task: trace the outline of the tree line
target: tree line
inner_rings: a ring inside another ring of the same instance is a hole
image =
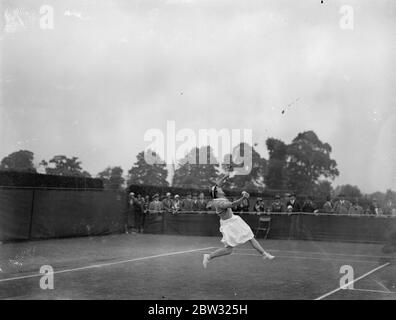
[[[237,146],[242,153],[249,149],[252,157],[252,171],[247,175],[238,175],[228,180],[226,185],[227,189],[241,189],[259,191],[267,190],[284,191],[292,191],[302,195],[324,198],[329,195],[343,193],[348,197],[356,199],[363,196],[358,187],[350,185],[338,186],[335,190],[332,186],[332,182],[339,174],[336,161],[331,158],[332,149],[330,144],[321,141],[314,131],[306,131],[298,134],[289,145],[277,138],[269,138],[265,141],[269,156],[267,160],[255,150],[254,146],[244,143]],[[237,165],[232,162],[230,153],[224,157],[222,164],[212,160],[216,158],[210,145],[199,148],[194,148],[173,166],[171,183],[173,187],[196,188],[205,188],[212,184],[224,170],[230,170]],[[159,160],[157,164],[152,165],[145,162],[145,152],[143,151],[136,155],[136,161],[128,171],[125,179],[124,172],[121,166],[108,166],[95,176],[101,179],[106,189],[122,189],[125,185],[136,184],[162,186],[166,187],[170,185],[168,168],[158,156]],[[82,168],[82,164],[77,157],[68,157],[64,155],[56,155],[47,161],[43,159],[38,166],[47,174],[66,176],[92,177],[90,173]],[[34,164],[34,153],[27,150],[20,150],[10,154],[1,160],[0,170],[6,170],[32,172],[38,172]],[[204,151],[207,157],[207,164],[191,163],[191,157],[197,157]],[[376,197],[381,198],[385,194],[378,192]],[[392,190],[388,190],[387,194],[392,194]]]

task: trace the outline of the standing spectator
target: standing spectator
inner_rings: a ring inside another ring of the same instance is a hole
[[[150,197],[147,195],[146,195],[143,200],[143,204],[144,212],[145,216],[149,214],[149,213]]]
[[[134,201],[134,193],[132,192],[130,192],[128,198],[128,209],[126,213],[125,220],[125,233],[128,234],[131,227],[131,221],[135,220],[135,215],[133,203]]]
[[[171,193],[167,192],[169,193],[166,193],[166,198],[162,201],[163,205],[163,208],[166,213],[172,213],[173,211],[173,201],[171,197]]]
[[[260,212],[264,212],[265,210],[263,199],[259,197],[259,199],[258,197],[254,206],[254,211],[258,213]]]
[[[363,208],[359,205],[357,200],[353,200],[352,203],[351,207],[349,209],[348,214],[353,215],[360,215],[364,213]]]
[[[395,209],[394,205],[393,204],[391,199],[388,199],[386,202],[386,203],[383,210],[384,215],[391,216],[392,216],[393,212]]]
[[[290,195],[290,201],[286,204],[286,208],[287,212],[301,212],[301,208],[298,202],[297,201],[295,192]]]
[[[286,205],[289,201],[290,203],[290,198],[291,194],[289,193],[285,193],[284,198],[283,204],[284,206],[285,211],[286,210],[285,203]]]
[[[282,204],[280,195],[276,195],[275,198],[275,199],[272,203],[270,207],[270,212],[285,212],[285,208],[283,202]]]
[[[182,208],[182,204],[180,200],[180,196],[176,194],[174,198],[173,205],[173,214],[175,214],[180,213],[180,212]]]
[[[193,203],[191,194],[189,193],[183,201],[182,204],[182,211],[187,212],[192,212],[193,210]]]
[[[243,198],[243,199],[240,205],[240,211],[243,212],[249,212],[250,210],[250,203],[248,199],[249,198]]]
[[[198,210],[198,211],[205,212],[207,208],[206,209],[207,203],[204,197],[204,194],[201,192],[199,195],[198,204],[197,202]]]
[[[345,196],[344,194],[340,194],[339,196],[339,200],[336,201],[334,205],[334,213],[337,214],[348,214],[351,206],[351,204],[347,199],[346,201]]]
[[[149,204],[149,212],[152,213],[158,213],[162,212],[163,208],[162,203],[159,199],[159,195],[157,194],[156,193],[153,197],[153,201]]]
[[[135,216],[135,227],[138,233],[144,233],[145,215],[144,204],[144,200],[140,194],[138,194],[137,198],[134,198],[133,204]]]
[[[305,200],[302,206],[302,212],[311,213],[315,212],[316,208],[316,206],[312,200],[312,197],[310,196],[306,198],[308,199],[306,200]]]
[[[374,198],[373,197],[372,203],[369,205],[368,212],[371,215],[375,215],[377,216],[382,214],[382,211],[378,204],[377,200]]]
[[[198,197],[196,193],[194,193],[192,199],[192,211],[196,212],[199,211],[198,202]]]
[[[333,213],[333,205],[331,201],[331,197],[329,196],[326,197],[326,202],[325,202],[321,211],[321,212],[326,213]]]

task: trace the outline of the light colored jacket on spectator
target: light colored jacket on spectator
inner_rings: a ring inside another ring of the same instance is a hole
[[[349,212],[350,206],[351,208],[351,203],[347,200],[342,200],[344,201],[338,200],[334,205],[334,213],[337,214],[348,214]]]
[[[163,206],[162,201],[161,203],[158,199],[158,201],[154,201],[150,202],[149,207],[149,212],[152,213],[157,213],[163,210]]]

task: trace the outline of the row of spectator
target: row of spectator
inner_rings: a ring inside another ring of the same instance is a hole
[[[396,215],[396,209],[392,201],[388,200],[382,209],[374,198],[371,204],[364,208],[359,204],[358,200],[348,201],[344,194],[340,194],[336,199],[331,199],[331,197],[327,197],[326,201],[322,206],[318,206],[311,197],[301,202],[297,198],[295,193],[291,194],[285,194],[283,199],[278,195],[276,195],[274,201],[268,206],[262,198],[258,198],[251,209],[250,199],[244,199],[239,205],[232,208],[235,213],[242,212],[297,212],[320,213],[348,214],[391,215]],[[211,211],[211,201],[206,200],[203,193],[198,194],[187,194],[185,198],[181,199],[179,195],[173,196],[169,193],[161,200],[159,194],[155,194],[150,201],[150,196],[142,197],[140,194],[136,196],[131,192],[129,200],[130,206],[138,210],[146,213],[153,212],[165,212],[175,214],[181,212],[200,212]],[[231,197],[228,199],[232,202],[234,199]]]
[[[298,201],[295,194],[286,194],[283,202],[279,195],[275,196],[275,200],[268,209],[263,206],[263,199],[258,198],[254,207],[254,211],[281,212],[296,212],[319,213],[328,213],[348,215],[360,215],[364,214],[373,215],[396,215],[396,209],[391,200],[388,200],[383,208],[380,207],[376,199],[373,199],[371,203],[365,208],[362,207],[357,199],[351,201],[347,200],[344,194],[340,194],[335,200],[328,196],[323,206],[319,206],[309,197],[304,201],[302,203]]]

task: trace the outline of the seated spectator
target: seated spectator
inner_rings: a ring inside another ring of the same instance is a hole
[[[298,202],[297,201],[295,192],[290,195],[290,201],[286,204],[286,208],[287,212],[301,212],[301,208]]]
[[[174,197],[173,206],[173,214],[175,214],[180,213],[180,212],[182,208],[182,203],[180,199],[180,196],[176,194]]]
[[[159,195],[157,194],[156,193],[153,197],[153,201],[149,204],[149,212],[152,213],[159,213],[163,211],[163,207],[162,203],[159,199]]]
[[[344,194],[340,194],[339,196],[339,200],[336,201],[334,205],[334,213],[337,214],[348,214],[351,206],[351,204],[347,199],[346,201],[345,196]]]
[[[276,195],[275,198],[275,199],[272,203],[269,210],[271,212],[284,212],[286,211],[284,205],[281,201],[281,199],[280,195]]]
[[[316,208],[316,206],[312,200],[312,197],[308,197],[306,201],[305,200],[302,206],[302,212],[311,213],[315,212]]]
[[[162,200],[163,205],[163,209],[168,213],[172,213],[173,211],[173,201],[171,197],[171,193],[168,192],[166,195],[166,198]]]
[[[254,206],[254,211],[258,213],[260,212],[264,212],[265,210],[263,199],[259,197],[259,199],[258,197]]]
[[[351,207],[349,209],[348,214],[353,215],[360,215],[364,213],[363,208],[359,205],[357,200],[354,200],[352,203]]]
[[[199,197],[197,205],[198,211],[199,211],[203,212],[207,210],[206,208],[207,204],[207,203],[204,197],[204,194],[201,192],[199,195]]]
[[[183,201],[182,204],[182,211],[187,212],[192,212],[193,210],[193,206],[192,195],[189,193]]]
[[[327,213],[333,213],[333,205],[331,201],[331,197],[329,196],[326,197],[326,201],[323,206],[323,207],[320,211],[320,212]]]

